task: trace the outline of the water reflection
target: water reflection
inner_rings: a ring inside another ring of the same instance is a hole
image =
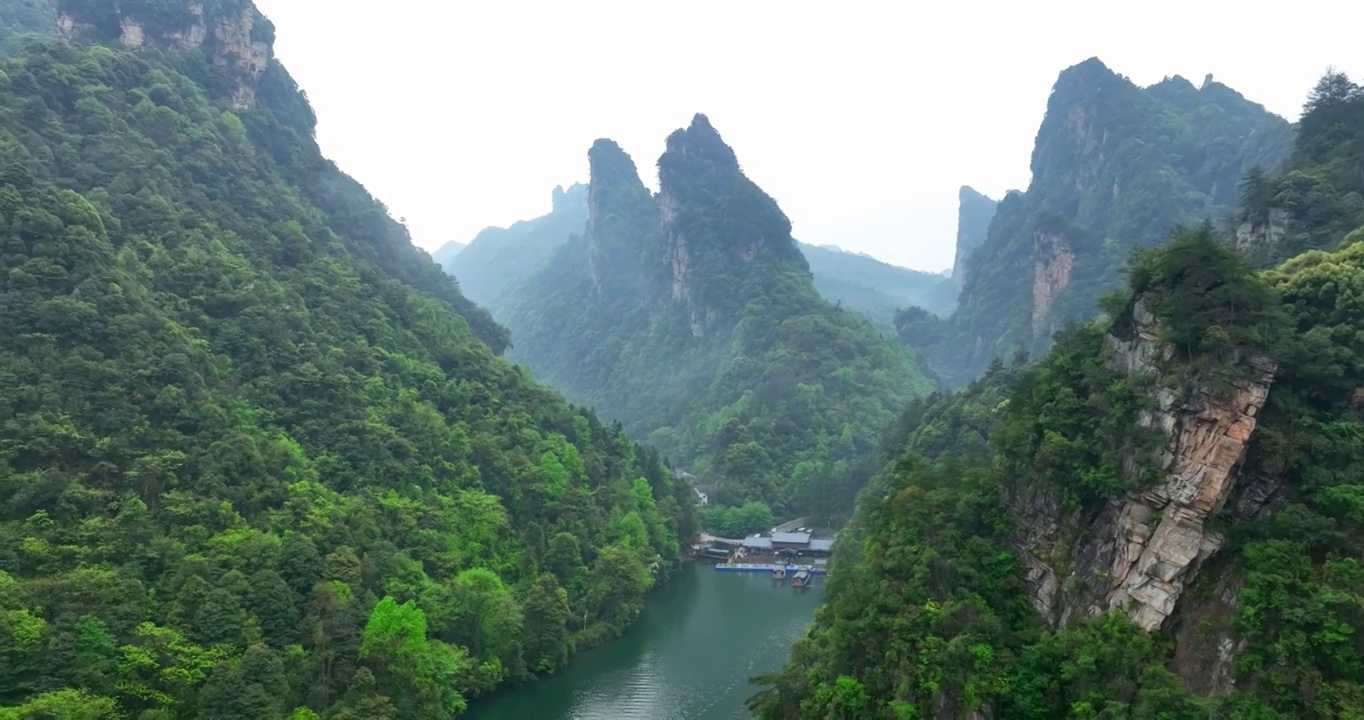
[[[758,689],[747,682],[750,677],[777,669],[788,655],[790,645],[808,626],[822,595],[823,577],[811,588],[799,590],[775,582],[767,574],[718,573],[706,565],[690,565],[677,578],[653,596],[639,623],[626,637],[578,656],[571,665],[555,676],[474,702],[469,717],[479,720],[696,720],[746,717],[743,702]]]

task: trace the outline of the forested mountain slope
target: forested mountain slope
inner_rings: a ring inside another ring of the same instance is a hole
[[[515,223],[508,228],[488,227],[459,252],[454,252],[454,242],[432,254],[438,262],[458,280],[464,293],[499,317],[526,283],[534,279],[556,250],[573,236],[583,234],[588,216],[588,186],[577,184],[554,190],[552,212],[543,216]],[[955,302],[956,289],[940,275],[890,265],[869,256],[829,246],[796,243],[808,262],[816,288],[827,301],[836,303],[874,322],[883,332],[894,332],[895,310],[917,305],[937,314],[949,314]]]
[[[987,240],[989,228],[998,207],[998,202],[976,191],[967,185],[959,188],[959,205],[958,230],[952,277],[954,284],[960,289],[969,272],[968,268],[971,256]]]
[[[1011,192],[999,203],[984,243],[969,253],[956,313],[945,323],[923,312],[907,311],[896,321],[904,341],[923,351],[931,367],[949,385],[958,386],[977,376],[994,357],[1006,356],[1020,348],[1039,353],[1046,348],[1054,331],[1069,319],[1087,316],[1102,293],[1120,286],[1122,265],[1132,248],[1153,246],[1177,226],[1227,219],[1239,204],[1238,183],[1252,168],[1276,168],[1289,152],[1293,138],[1291,125],[1210,78],[1197,88],[1178,76],[1144,89],[1108,69],[1096,58],[1062,71],[1051,95],[1032,156],[1032,180],[1026,192]]]
[[[1330,249],[1364,223],[1364,95],[1364,90],[1341,72],[1328,72],[1313,90],[1306,103],[1293,153],[1284,166],[1251,173],[1243,182],[1244,203],[1238,217],[1236,240],[1237,248],[1257,264],[1271,264],[1311,249]]]
[[[846,251],[832,246],[819,246],[797,243],[809,265],[815,287],[825,299],[871,320],[880,331],[894,333],[894,316],[900,308],[916,306],[939,315],[949,314],[955,305],[957,290],[951,279],[939,274],[909,269],[882,262],[868,255]]]
[[[587,185],[575,184],[567,188],[557,187],[553,191],[551,212],[543,216],[514,223],[509,228],[490,227],[483,230],[459,253],[448,261],[437,259],[447,271],[455,276],[465,294],[497,316],[506,308],[514,295],[546,265],[556,250],[573,235],[582,233],[588,218]]]
[[[953,395],[935,395],[910,407],[896,431],[902,457],[879,476],[838,546],[825,605],[788,665],[752,703],[759,717],[940,718],[1343,718],[1363,714],[1364,616],[1364,513],[1359,512],[1364,462],[1364,342],[1357,330],[1364,317],[1364,230],[1332,212],[1292,215],[1295,232],[1339,249],[1309,251],[1258,275],[1234,251],[1234,238],[1205,226],[1131,258],[1126,292],[1106,298],[1101,319],[1062,331],[1047,357],[1033,364],[996,362],[983,377]],[[1309,102],[1287,174],[1310,171],[1328,179],[1359,146],[1364,124],[1347,129],[1324,118],[1348,115],[1363,94],[1342,76],[1328,76]],[[1321,150],[1310,167],[1299,159],[1329,136],[1335,151]]]
[[[0,59],[12,55],[27,44],[56,34],[57,20],[56,0],[7,0],[0,4]]]
[[[763,500],[777,511],[835,515],[847,509],[867,475],[872,440],[907,399],[929,388],[910,354],[891,339],[882,339],[866,321],[830,305],[814,290],[808,264],[790,235],[790,223],[773,200],[742,174],[735,153],[700,114],[688,128],[673,132],[659,161],[660,191],[656,198],[642,183],[632,160],[614,142],[599,139],[590,150],[589,218],[584,234],[561,246],[544,268],[500,314],[515,336],[515,359],[526,361],[540,378],[562,389],[570,397],[620,421],[635,438],[646,439],[710,486],[712,503],[727,505]]]
[[[497,357],[507,333],[467,299],[361,186],[319,155],[311,108],[271,50],[273,27],[246,0],[109,4],[71,1],[62,5],[62,35],[0,63],[0,438],[0,718],[454,718],[472,697],[502,683],[561,667],[573,650],[619,633],[639,613],[645,591],[670,571],[691,525],[690,495],[655,457]]]

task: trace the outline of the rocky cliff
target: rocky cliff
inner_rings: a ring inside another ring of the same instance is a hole
[[[243,110],[255,107],[258,83],[273,58],[274,28],[249,0],[209,0],[205,2],[155,3],[144,0],[126,0],[107,3],[84,0],[62,0],[58,6],[57,29],[59,37],[71,41],[113,44],[128,49],[155,47],[183,52],[202,51],[219,73],[219,83],[234,109]]]
[[[968,186],[962,186],[959,190],[959,211],[955,258],[951,274],[952,282],[960,289],[964,283],[969,269],[970,258],[973,252],[986,241],[990,223],[994,216],[998,203]]]
[[[1060,73],[1038,131],[1031,162],[1032,179],[1025,192],[1008,194],[997,206],[982,242],[966,256],[966,267],[953,274],[962,287],[957,309],[944,328],[926,330],[921,323],[900,329],[902,338],[925,351],[932,369],[950,386],[958,386],[978,375],[994,357],[1007,357],[1020,348],[1041,354],[1050,344],[1053,333],[1069,321],[1090,317],[1100,296],[1122,285],[1122,267],[1132,248],[1157,245],[1177,226],[1190,227],[1231,214],[1238,202],[1237,183],[1252,167],[1276,167],[1289,152],[1293,132],[1289,124],[1224,85],[1209,81],[1200,88],[1178,76],[1141,88],[1093,57]],[[917,344],[925,335],[938,338],[934,347]]]
[[[868,322],[822,299],[787,218],[774,199],[743,174],[736,155],[704,115],[696,115],[688,126],[671,133],[658,163],[659,191],[651,194],[631,157],[609,138],[595,141],[588,153],[590,179],[583,222],[524,283],[508,294],[498,313],[516,339],[512,356],[579,403],[620,421],[628,433],[648,441],[708,485],[711,506],[736,506],[753,500],[768,503],[776,513],[845,513],[870,471],[871,439],[909,397],[930,387],[903,346],[879,335]],[[456,260],[456,270],[477,249],[477,241]]]
[[[1157,323],[1142,301],[1132,309],[1132,323],[1117,325],[1106,337],[1106,362],[1111,369],[1151,380],[1154,403],[1138,415],[1137,425],[1154,431],[1159,439],[1153,464],[1146,458],[1129,458],[1127,472],[1134,474],[1153,468],[1157,478],[1140,490],[1095,507],[1066,508],[1057,488],[1033,483],[1010,496],[1009,508],[1020,531],[1015,544],[1026,567],[1031,603],[1054,629],[1112,610],[1120,611],[1146,631],[1162,629],[1201,567],[1222,546],[1223,536],[1206,528],[1207,519],[1222,509],[1240,479],[1238,475],[1277,368],[1267,357],[1251,355],[1240,360],[1245,372],[1226,383],[1171,381],[1185,376],[1172,370],[1173,349],[1159,340]]]
[[[1068,239],[1063,235],[1038,229],[1033,236],[1033,278],[1031,326],[1034,336],[1041,335],[1047,326],[1054,300],[1068,286],[1075,261],[1075,256]]]

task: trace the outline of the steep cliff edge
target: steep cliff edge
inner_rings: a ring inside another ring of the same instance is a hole
[[[590,178],[583,232],[560,245],[546,263],[497,312],[516,338],[513,356],[576,401],[620,421],[629,434],[646,440],[707,484],[712,507],[764,501],[778,513],[846,513],[872,469],[873,439],[906,400],[930,388],[911,354],[893,339],[881,337],[868,322],[822,299],[803,253],[791,234],[791,223],[775,201],[742,172],[736,155],[704,115],[696,115],[688,126],[670,133],[659,161],[659,193],[649,193],[631,157],[609,138],[596,141],[588,152]]]
[[[972,255],[986,241],[989,227],[999,203],[968,186],[962,186],[959,190],[959,202],[958,229],[953,267],[951,273],[951,280],[959,288],[964,285]]]
[[[867,717],[1087,717],[1100,706],[1112,717],[1207,718],[1217,702],[1197,695],[1248,691],[1241,669],[1264,657],[1266,645],[1253,634],[1265,597],[1277,598],[1247,548],[1248,533],[1265,532],[1260,509],[1283,465],[1256,458],[1256,449],[1277,445],[1261,439],[1289,330],[1278,295],[1208,229],[1181,233],[1164,246],[1136,253],[1128,265],[1128,292],[1105,299],[1103,318],[1062,330],[1045,359],[992,364],[985,376],[958,393],[935,396],[912,406],[894,432],[901,451],[868,492],[830,575],[827,604],[773,691],[756,701],[768,717],[829,717],[867,707]]]
[[[1053,628],[1067,626],[1081,619],[1117,610],[1147,632],[1161,629],[1205,561],[1222,546],[1223,536],[1206,528],[1209,517],[1220,512],[1234,489],[1277,365],[1265,355],[1250,355],[1240,361],[1247,373],[1216,389],[1196,381],[1191,389],[1165,381],[1175,360],[1174,348],[1160,340],[1159,324],[1143,301],[1135,302],[1130,321],[1105,335],[1105,363],[1124,375],[1145,377],[1151,384],[1154,403],[1137,414],[1136,425],[1158,432],[1154,484],[1094,507],[1065,509],[1057,488],[1027,483],[1009,498],[1009,510],[1022,532],[1014,544],[1025,565],[1032,605]],[[1146,458],[1129,458],[1126,471],[1135,475],[1147,473]]]
[[[910,314],[898,325],[903,341],[924,351],[930,367],[951,387],[976,377],[992,359],[1023,349],[1038,355],[1048,348],[1053,334],[1069,321],[1089,317],[1102,294],[1122,286],[1121,268],[1131,250],[1161,243],[1175,226],[1190,227],[1231,214],[1239,203],[1238,182],[1252,167],[1276,167],[1289,153],[1294,132],[1287,122],[1221,84],[1209,81],[1199,88],[1178,76],[1141,88],[1093,57],[1059,73],[1039,128],[1031,161],[1032,177],[1026,192],[1008,194],[998,205],[982,241],[968,256],[956,312],[943,324]]]
[[[182,24],[185,1],[88,0],[87,13],[121,7],[125,26],[108,45],[45,38],[0,61],[0,435],[0,718],[369,718],[453,720],[481,693],[563,667],[575,651],[617,636],[639,616],[647,590],[678,566],[681,539],[691,537],[692,492],[655,455],[495,355],[506,334],[467,300],[379,202],[319,153],[307,100],[277,62],[263,69],[254,107],[238,109],[207,49],[223,4],[203,3],[203,25]],[[202,27],[203,46],[185,51],[162,48],[166,28]]]
[[[258,83],[273,59],[274,28],[249,0],[207,0],[203,2],[159,3],[141,0],[108,3],[85,0],[62,0],[58,5],[57,36],[69,41],[112,44],[128,49],[155,47],[183,52],[201,50],[218,70],[225,91],[235,109],[244,110],[255,106]]]

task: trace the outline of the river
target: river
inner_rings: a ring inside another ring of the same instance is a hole
[[[474,720],[709,720],[747,717],[744,701],[760,689],[748,683],[749,677],[778,669],[788,656],[791,643],[808,628],[823,593],[823,576],[817,578],[814,586],[800,591],[773,581],[768,574],[718,572],[708,563],[685,564],[677,577],[651,595],[641,618],[624,637],[580,654],[553,676],[474,701],[466,717]]]

